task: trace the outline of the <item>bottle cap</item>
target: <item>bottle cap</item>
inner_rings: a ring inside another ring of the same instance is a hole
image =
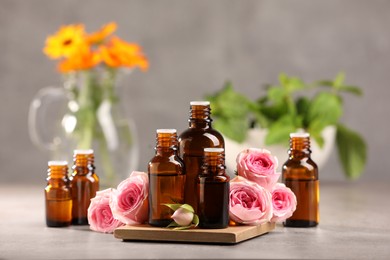
[[[219,153],[224,152],[224,148],[204,148],[204,152],[215,152]]]
[[[177,130],[175,129],[157,129],[156,132],[159,133],[163,133],[172,134],[177,133]]]
[[[191,101],[190,104],[192,106],[209,106],[210,104],[210,102],[208,101]]]
[[[68,164],[68,162],[66,161],[58,161],[52,160],[54,161],[48,161],[48,166],[67,166]]]
[[[306,138],[310,137],[310,134],[305,132],[300,132],[302,133],[290,133],[290,138]]]
[[[74,150],[74,152],[75,156],[77,154],[82,154],[87,155],[92,154],[94,153],[93,149],[84,149],[86,150],[82,149],[78,149]]]

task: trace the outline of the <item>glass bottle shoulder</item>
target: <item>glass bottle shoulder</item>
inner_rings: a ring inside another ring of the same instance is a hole
[[[286,161],[283,165],[282,169],[283,179],[290,178],[314,179],[318,179],[318,168],[315,162],[309,157],[305,157],[300,159],[296,158],[292,159],[291,158]]]
[[[77,174],[72,174],[72,176],[70,178],[70,183],[83,182],[90,182],[92,183],[100,181],[96,173],[89,172],[89,173],[81,175]]]
[[[210,128],[203,129],[193,128],[188,128],[179,136],[180,150],[181,152],[183,149],[200,150],[203,154],[203,149],[207,147],[224,147],[224,141],[223,137],[217,130]]]
[[[175,155],[172,155],[168,157],[164,156],[156,155],[149,161],[148,166],[148,173],[168,174],[168,175],[176,173],[177,174],[185,174],[185,167],[184,163],[179,156]]]

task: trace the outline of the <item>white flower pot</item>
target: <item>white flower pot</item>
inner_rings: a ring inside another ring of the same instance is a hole
[[[243,150],[247,148],[261,148],[269,150],[274,156],[276,156],[279,162],[278,171],[281,171],[281,167],[288,158],[288,148],[281,145],[275,145],[267,146],[263,143],[268,130],[266,129],[255,128],[249,130],[246,140],[242,143],[238,143],[224,136],[225,144],[225,152],[226,164],[229,172],[233,173],[236,169],[236,158],[239,153]],[[320,169],[324,165],[333,149],[335,141],[336,133],[336,126],[328,126],[322,131],[322,135],[324,139],[324,145],[321,149],[313,138],[311,141],[311,148],[312,152],[311,156]]]

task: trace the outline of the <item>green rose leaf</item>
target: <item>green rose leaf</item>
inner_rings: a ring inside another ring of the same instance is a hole
[[[163,203],[162,205],[164,205],[168,207],[174,211],[175,211],[183,205],[181,204],[167,204]]]
[[[351,130],[340,124],[338,124],[336,138],[339,156],[341,160],[342,165],[347,177],[351,179],[355,179],[359,177],[363,172],[366,161],[366,145],[364,141],[361,136],[357,133]]]
[[[195,213],[194,216],[192,223],[193,223],[195,228],[196,227],[199,225],[199,218]]]
[[[194,213],[194,210],[192,206],[188,204],[184,204],[179,207],[187,210],[190,212]]]

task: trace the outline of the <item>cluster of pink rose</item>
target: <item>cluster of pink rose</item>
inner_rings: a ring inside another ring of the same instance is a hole
[[[237,157],[237,174],[239,175],[230,181],[230,201],[229,210],[230,218],[237,223],[243,224],[254,225],[261,224],[267,222],[280,222],[290,217],[296,209],[297,202],[295,194],[287,187],[282,183],[277,182],[281,173],[276,172],[278,165],[278,160],[268,150],[262,149],[250,148],[241,152]]]
[[[131,225],[144,223],[147,219],[148,215],[148,177],[147,173],[134,171],[129,177],[120,183],[116,189],[111,188],[97,192],[96,196],[91,201],[88,211],[88,221],[92,230],[107,233],[111,233],[118,227],[127,224]]]
[[[276,172],[278,161],[276,157],[272,156],[270,152],[264,149],[260,149],[250,148],[243,151],[237,156],[237,174],[239,175],[230,181],[230,199],[229,212],[231,220],[239,224],[256,225],[271,221],[272,222],[283,221],[292,215],[296,208],[297,201],[293,192],[283,184],[277,182],[281,173]],[[88,211],[88,221],[92,230],[107,233],[111,233],[118,227],[126,224],[131,225],[143,223],[147,221],[148,213],[148,175],[143,172],[132,172],[130,177],[120,183],[116,189],[108,189],[98,192],[95,198],[92,199]],[[175,212],[175,220],[181,220],[179,212]]]

